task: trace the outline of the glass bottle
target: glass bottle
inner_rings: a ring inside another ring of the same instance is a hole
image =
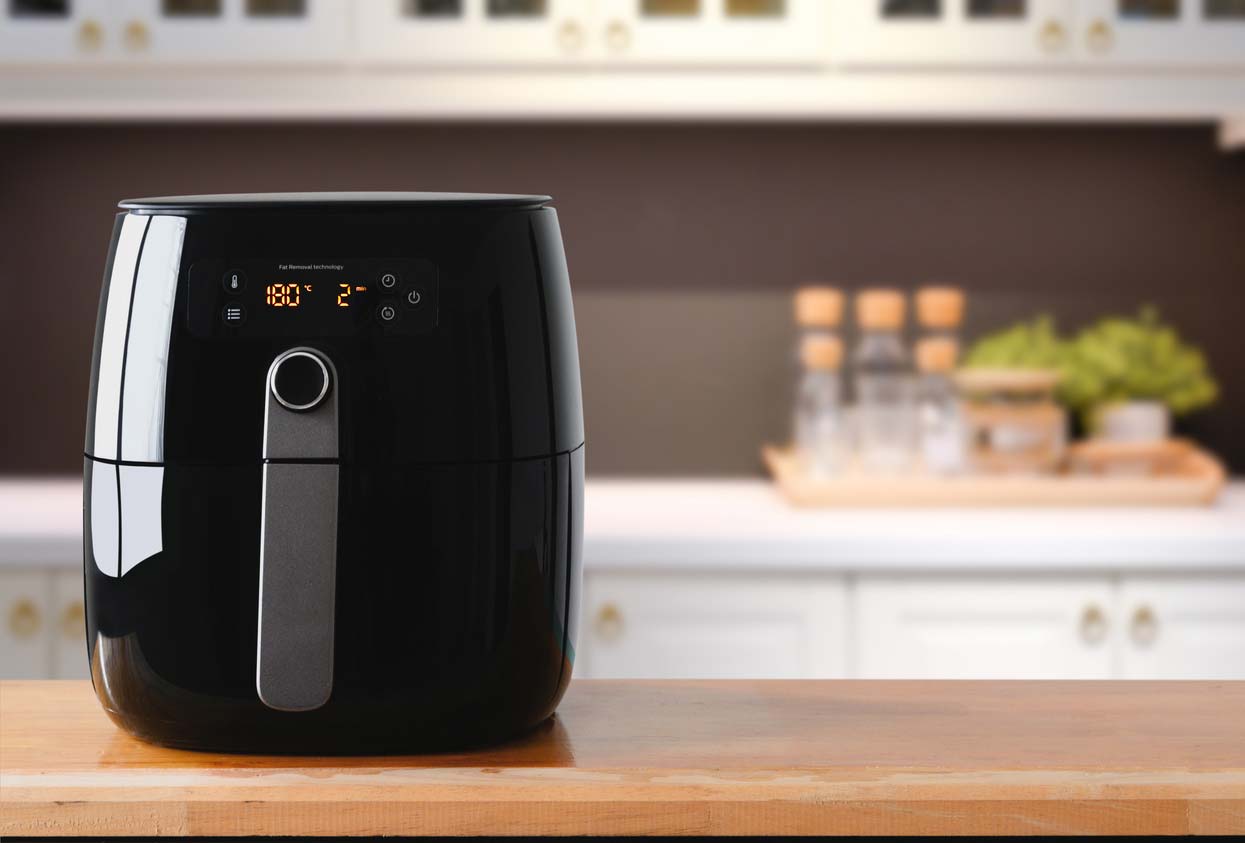
[[[944,337],[929,337],[918,341],[915,351],[918,372],[917,401],[918,431],[922,466],[928,473],[945,475],[961,473],[965,469],[967,458],[967,428],[957,389],[951,377],[958,357],[958,345],[954,340]]]
[[[958,354],[959,334],[964,315],[966,302],[965,293],[958,288],[947,286],[928,286],[919,289],[916,295],[916,317],[921,330],[921,338],[942,338],[956,342]]]
[[[905,298],[901,292],[893,290],[866,290],[858,294],[855,301],[860,337],[852,358],[853,382],[856,399],[856,446],[861,467],[867,471],[891,473],[904,471],[911,466],[914,453],[914,405],[912,370],[901,334],[905,315]]]
[[[802,342],[800,355],[804,370],[798,386],[795,407],[795,442],[799,458],[808,474],[818,477],[828,477],[841,473],[846,466],[850,451],[842,402],[840,370],[842,358],[842,342],[835,336],[809,336]]]
[[[807,286],[797,289],[794,298],[794,314],[798,332],[795,354],[797,364],[802,364],[803,342],[805,338],[812,336],[837,336],[842,320],[844,301],[844,296],[841,290],[826,286]]]

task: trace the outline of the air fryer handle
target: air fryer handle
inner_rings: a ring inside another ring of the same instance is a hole
[[[338,494],[336,373],[330,361],[315,349],[295,347],[278,356],[268,371],[266,396],[256,688],[261,701],[270,708],[287,711],[308,711],[324,705],[332,694],[334,666],[335,594]]]

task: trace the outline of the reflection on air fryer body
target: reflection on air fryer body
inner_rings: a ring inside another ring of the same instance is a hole
[[[94,687],[113,720],[136,735],[168,745],[229,750],[323,753],[417,751],[501,740],[530,728],[550,715],[570,680],[574,658],[582,532],[583,427],[570,292],[555,214],[540,197],[409,197],[403,202],[288,197],[283,200],[142,202],[118,219],[96,350],[85,465],[88,634]],[[338,253],[374,257],[291,266],[283,278],[249,254],[310,254],[329,245]],[[172,301],[167,318],[127,325],[113,314],[154,294]],[[377,296],[344,320],[333,298],[345,274]],[[376,308],[418,288],[422,315],[388,325]],[[129,355],[163,354],[164,364],[131,379]],[[135,484],[142,472],[159,472],[160,484]],[[230,321],[235,302],[248,311],[245,321]]]

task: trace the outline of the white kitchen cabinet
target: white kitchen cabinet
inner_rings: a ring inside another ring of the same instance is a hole
[[[512,0],[383,0],[355,5],[358,59],[363,62],[442,65],[533,65],[593,62],[614,65],[800,65],[822,61],[828,41],[825,0]]]
[[[88,63],[116,56],[119,46],[119,32],[116,0],[7,0],[0,12],[0,63],[36,63],[41,64]]]
[[[1156,576],[1127,576],[1121,584],[1119,601],[1121,676],[1128,679],[1245,679],[1245,576]]]
[[[417,65],[454,65],[561,64],[582,60],[589,52],[589,30],[592,23],[593,5],[582,0],[372,0],[354,6],[357,60],[366,63]]]
[[[51,651],[51,637],[49,621],[52,599],[50,578],[47,573],[38,571],[9,570],[0,572],[0,679],[47,678],[49,671],[49,659]]]
[[[601,40],[607,58],[613,62],[632,64],[752,65],[810,65],[825,61],[829,42],[828,16],[831,5],[823,0],[598,0],[599,13],[594,23],[593,36]]]
[[[52,608],[49,633],[52,639],[52,677],[60,679],[88,678],[89,674],[86,644],[83,577],[80,569],[56,572],[52,575]]]
[[[856,587],[856,675],[862,678],[1016,679],[1103,679],[1112,677],[1112,585],[1107,577],[913,577],[862,577]]]
[[[834,59],[850,65],[986,65],[1047,64],[1065,59],[1073,53],[1072,32],[1075,21],[1074,0],[858,0],[833,5]]]
[[[248,65],[270,65],[274,63],[320,63],[344,59],[350,44],[350,0],[116,0],[121,51],[128,60]]]
[[[1193,66],[1202,65],[1228,65],[1245,66],[1245,4],[1237,0],[1078,0],[1077,38],[1079,50],[1095,64],[1144,66],[1169,65]]]
[[[597,678],[813,678],[846,676],[847,638],[846,588],[841,578],[828,576],[651,574],[591,572],[585,578],[584,618],[581,630],[579,676]]]

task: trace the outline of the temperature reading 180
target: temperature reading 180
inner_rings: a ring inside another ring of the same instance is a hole
[[[265,294],[265,302],[268,306],[280,308],[296,308],[300,306],[301,300],[301,294],[304,286],[296,283],[274,283],[266,285]],[[305,286],[306,290],[310,292],[312,288],[310,284]]]

